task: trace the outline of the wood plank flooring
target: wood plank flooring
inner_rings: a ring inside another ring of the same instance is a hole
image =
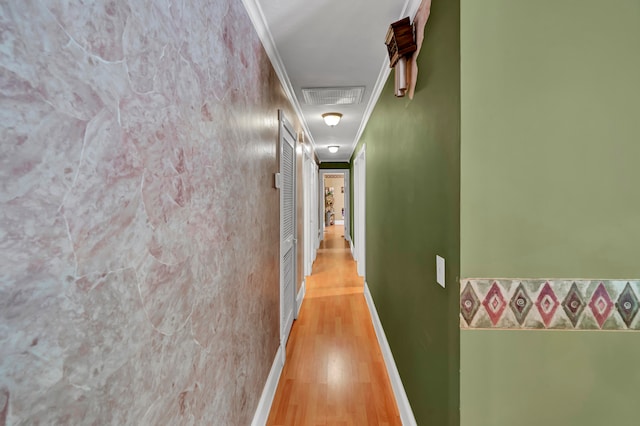
[[[347,243],[343,238],[344,226],[336,225],[328,228],[313,266],[312,276],[307,277],[307,291],[299,317],[294,323],[287,347],[286,362],[271,409],[267,425],[401,425],[396,404],[363,293],[363,280],[359,277]]]

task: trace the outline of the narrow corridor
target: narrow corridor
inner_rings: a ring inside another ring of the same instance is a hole
[[[307,277],[307,291],[299,317],[294,323],[287,347],[287,360],[278,385],[267,424],[273,425],[401,425],[398,411],[363,292],[363,279],[356,274],[356,265],[351,255],[348,244],[343,237],[344,229],[342,225],[328,227],[313,266],[312,276]]]

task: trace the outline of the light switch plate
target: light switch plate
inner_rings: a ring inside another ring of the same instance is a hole
[[[274,180],[274,184],[276,189],[280,189],[281,185],[281,174],[279,173],[275,173]]]
[[[436,279],[437,283],[441,285],[444,289],[445,285],[445,262],[444,258],[440,257],[441,256],[436,255]]]

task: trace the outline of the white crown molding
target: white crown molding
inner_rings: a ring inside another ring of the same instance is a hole
[[[354,151],[365,129],[369,119],[377,103],[391,70],[389,63],[388,55],[385,53],[377,80],[373,88],[372,94],[366,108],[356,136],[349,150],[349,160],[353,155]],[[407,0],[398,19],[401,19],[406,16],[414,17],[422,0]]]
[[[318,151],[316,145],[307,123],[302,112],[301,106],[295,94],[295,92],[287,73],[281,57],[279,53],[272,35],[268,27],[267,22],[262,9],[258,0],[241,0],[244,6],[272,65],[283,87],[285,93],[292,105],[308,139],[313,147],[314,151]]]

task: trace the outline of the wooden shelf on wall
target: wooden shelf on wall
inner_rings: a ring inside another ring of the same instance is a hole
[[[390,67],[394,67],[400,58],[416,51],[417,47],[415,40],[413,26],[410,22],[410,18],[408,17],[391,24],[387,33],[385,41],[390,59]]]

